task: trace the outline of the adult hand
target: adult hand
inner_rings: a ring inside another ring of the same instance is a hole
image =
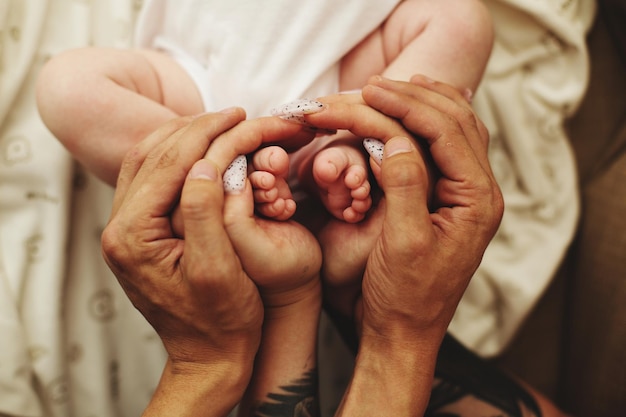
[[[320,248],[316,239],[305,227],[294,221],[278,221],[265,219],[255,214],[253,196],[250,182],[242,181],[243,189],[231,192],[226,197],[224,211],[225,228],[246,272],[258,287],[265,309],[262,339],[256,358],[254,372],[245,395],[239,405],[239,415],[263,414],[269,411],[260,411],[267,407],[293,407],[306,405],[315,409],[317,392],[316,375],[317,364],[316,357],[318,325],[321,308],[321,288],[319,274],[322,261]],[[218,141],[230,142],[241,138],[242,134],[249,124],[259,123],[257,119],[243,122],[223,135]],[[272,159],[272,152],[259,152],[254,155],[255,164],[260,163],[264,166],[277,166],[278,162]],[[284,404],[274,396],[295,385],[299,389],[289,397],[288,404]],[[215,145],[206,155],[211,158],[218,145],[217,140]],[[277,118],[272,118],[273,122],[282,122]]]
[[[130,152],[123,165],[118,182],[111,219],[103,233],[102,242],[104,257],[132,302],[158,332],[168,353],[168,361],[160,385],[146,413],[192,414],[201,410],[204,415],[223,415],[239,400],[251,374],[252,365],[260,339],[263,308],[256,286],[244,271],[226,232],[223,219],[224,194],[220,175],[237,154],[250,152],[270,137],[279,140],[298,135],[299,128],[274,121],[268,118],[247,125],[234,143],[215,142],[217,157],[213,159],[201,159],[215,138],[237,125],[246,117],[242,109],[234,109],[193,119],[182,119],[171,122],[151,135]],[[184,238],[178,238],[173,231],[172,212],[179,204]]]
[[[380,234],[384,212],[384,201],[377,196],[379,190],[373,187],[373,205],[364,220],[356,223],[348,223],[336,219],[331,216],[323,216],[323,208],[309,206],[300,208],[302,221],[312,223],[323,252],[322,276],[324,285],[324,305],[335,321],[347,321],[342,332],[345,339],[353,339],[349,333],[353,326],[352,322],[355,302],[361,291],[361,283],[366,263],[374,245]],[[371,137],[386,141],[395,136],[413,137],[396,119],[376,111],[365,103],[360,94],[341,94],[319,98],[329,106],[323,111],[306,117],[311,123],[324,128],[348,129],[354,135],[356,142],[355,146],[361,146],[362,138]],[[380,167],[372,163],[372,169],[377,175],[380,171]],[[335,137],[330,137],[326,142],[331,142]]]
[[[430,155],[440,174],[434,186],[434,198],[429,209],[429,179],[422,156],[413,141],[399,136],[390,140],[380,136],[386,143],[379,179],[385,195],[385,205],[381,232],[368,259],[362,283],[362,301],[358,306],[361,328],[360,346],[354,376],[338,415],[421,415],[428,401],[437,353],[448,324],[469,281],[479,264],[485,249],[497,229],[503,210],[503,200],[488,163],[487,154],[488,133],[461,94],[451,87],[416,76],[410,83],[373,78],[362,92],[365,102],[373,108],[398,121],[418,138],[426,142]],[[343,119],[346,126],[371,125],[372,121],[360,122],[361,109],[333,109],[331,104],[329,108],[334,114],[321,112],[308,118],[312,123],[324,125],[329,119]],[[364,131],[361,136],[378,136]]]
[[[300,298],[302,292],[312,290],[317,293],[317,280],[321,263],[321,255],[318,243],[312,234],[296,221],[275,221],[262,218],[255,214],[253,197],[250,183],[242,181],[243,189],[227,194],[224,211],[224,222],[228,235],[241,259],[244,268],[258,286],[264,300],[266,308],[285,307]],[[266,126],[272,124],[289,126],[290,132],[296,125],[272,117],[244,121],[221,136],[208,151],[206,157],[213,160],[229,158],[233,155],[233,144],[245,140],[248,147],[260,145],[259,138],[269,140],[269,131],[276,137],[275,129]],[[299,132],[301,137],[297,142],[303,143],[302,136],[309,140],[313,137],[314,131],[305,128],[305,132]],[[263,154],[263,158],[271,158],[269,154]],[[258,154],[253,158],[259,158]]]
[[[363,283],[363,337],[400,337],[405,343],[410,336],[423,335],[426,330],[442,338],[465,288],[481,261],[483,253],[496,231],[503,213],[503,199],[488,162],[488,133],[463,96],[453,87],[416,76],[408,83],[375,78],[362,90],[365,101],[374,108],[401,121],[404,126],[428,144],[429,153],[440,174],[434,186],[433,207],[429,210],[428,181],[424,174],[423,164],[414,147],[407,147],[407,140],[395,140],[385,145],[385,158],[382,165],[381,185],[385,193],[386,209],[382,233],[369,259]]]

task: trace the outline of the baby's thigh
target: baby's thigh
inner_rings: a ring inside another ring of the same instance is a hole
[[[383,24],[371,35],[346,56],[342,68],[342,88],[360,88],[349,81],[353,79],[364,83],[370,75],[379,74],[389,78],[407,81],[414,75],[419,73],[461,88],[475,89],[479,83],[490,53],[493,37],[490,14],[481,0],[403,0],[394,10]]]
[[[151,67],[158,88],[156,92],[154,88],[151,89],[151,94],[156,94],[152,99],[173,111],[179,115],[189,115],[198,114],[204,111],[204,107],[200,93],[195,83],[192,78],[179,63],[169,56],[161,52],[149,50],[139,50],[137,54],[147,61]]]
[[[415,37],[417,33],[425,27],[429,20],[429,13],[425,9],[429,8],[431,2],[422,0],[404,0],[398,5],[381,25],[372,32],[346,55],[342,58],[340,77],[340,87],[342,91],[357,89],[365,85],[369,77],[373,75],[382,75],[390,64],[398,57],[407,43]]]
[[[383,33],[381,27],[379,27],[356,46],[347,54],[343,57],[341,62],[339,86],[341,91],[348,91],[362,88],[367,82],[368,78],[373,75],[382,74],[386,66],[386,62],[382,42]]]

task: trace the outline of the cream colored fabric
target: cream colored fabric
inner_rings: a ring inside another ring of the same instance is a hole
[[[497,354],[506,346],[550,281],[574,233],[579,212],[577,181],[573,155],[563,127],[564,120],[573,113],[580,102],[587,86],[589,67],[585,38],[594,16],[595,4],[592,0],[486,0],[494,19],[496,35],[495,46],[483,81],[474,101],[475,108],[491,132],[490,158],[505,198],[506,210],[500,229],[486,253],[482,264],[468,289],[450,326],[451,332],[470,348],[485,356]]]
[[[203,99],[206,112],[234,106],[243,107],[250,118],[270,115],[271,108],[298,98],[323,96],[338,90],[340,60],[372,31],[380,25],[401,0],[316,0],[312,2],[295,2],[291,0],[187,0],[146,0],[137,24],[136,41],[139,47],[161,50],[175,58],[193,79]]]
[[[0,0],[0,335],[0,415],[21,416],[103,416],[139,416],[158,380],[164,359],[161,343],[151,329],[129,303],[100,257],[99,234],[108,217],[112,190],[91,177],[75,171],[72,159],[40,122],[35,105],[34,82],[37,71],[48,57],[64,49],[90,44],[124,46],[129,43],[135,11],[132,0]]]

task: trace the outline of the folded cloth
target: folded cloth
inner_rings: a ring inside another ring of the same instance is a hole
[[[495,31],[495,45],[482,83],[474,98],[474,107],[491,132],[490,158],[494,172],[503,192],[506,206],[501,226],[486,252],[482,263],[470,284],[450,325],[450,332],[469,348],[484,356],[495,356],[507,346],[551,280],[573,236],[579,214],[579,200],[574,157],[563,124],[566,118],[572,115],[581,101],[587,86],[589,67],[585,38],[595,15],[595,2],[587,0],[548,0],[531,2],[522,0],[485,0],[493,16]]]

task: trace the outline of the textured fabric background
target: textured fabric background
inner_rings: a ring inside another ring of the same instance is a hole
[[[82,416],[105,417],[139,415],[157,382],[165,356],[157,336],[128,302],[100,257],[99,237],[108,216],[112,190],[82,171],[43,126],[35,109],[34,82],[38,70],[48,57],[70,47],[89,45],[125,46],[130,45],[135,16],[141,2],[130,0],[0,0],[0,335],[0,414],[15,416]],[[492,162],[505,195],[507,209],[502,226],[452,324],[451,331],[468,346],[489,357],[503,350],[549,282],[573,234],[578,216],[576,181],[572,154],[561,122],[576,109],[585,90],[589,64],[583,39],[593,16],[595,2],[586,0],[487,0],[495,19],[497,40],[484,82],[475,97],[476,108],[492,132]],[[350,364],[332,332],[322,331],[322,359],[327,365],[322,396],[332,405],[349,375]]]

